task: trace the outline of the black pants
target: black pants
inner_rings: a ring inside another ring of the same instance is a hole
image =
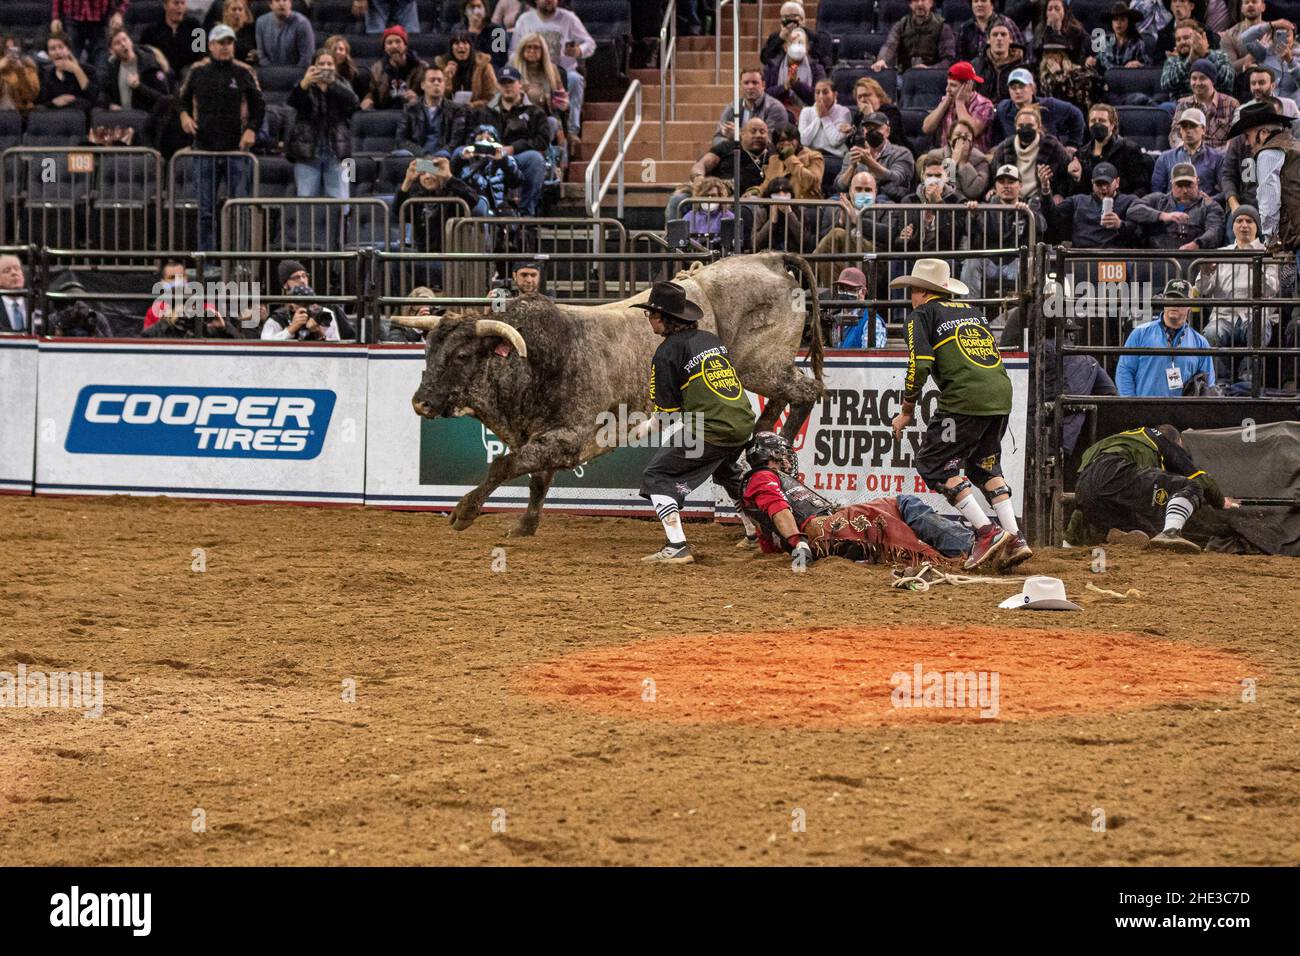
[[[1002,438],[1007,429],[1009,416],[979,416],[937,412],[930,421],[916,460],[917,471],[933,491],[941,491],[948,480],[963,473],[975,484],[981,487],[991,478],[1002,476],[1001,457]]]
[[[1165,520],[1165,507],[1170,497],[1181,494],[1199,507],[1203,501],[1203,492],[1200,484],[1185,477],[1156,468],[1140,468],[1118,455],[1099,455],[1079,476],[1076,489],[1078,504],[1089,524],[1102,529],[1141,530],[1151,535],[1163,531]]]
[[[736,460],[744,446],[723,447],[703,442],[694,448],[670,446],[660,448],[646,468],[639,493],[641,497],[648,498],[653,494],[669,496],[681,507],[687,495],[711,477],[738,503],[741,498],[740,478],[743,472]]]

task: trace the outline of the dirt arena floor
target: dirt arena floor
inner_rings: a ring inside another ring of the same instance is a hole
[[[645,520],[546,517],[534,539],[508,539],[509,517],[488,516],[460,535],[440,515],[140,499],[0,499],[0,672],[103,671],[104,716],[91,720],[71,710],[0,708],[0,858],[7,864],[1088,864],[1290,864],[1300,863],[1300,610],[1294,558],[1174,557],[1109,549],[1105,574],[1091,573],[1091,551],[1049,551],[1023,570],[1060,576],[1084,613],[997,611],[1019,585],[940,586],[924,594],[889,589],[889,570],[830,560],[796,576],[785,562],[734,550],[735,529],[693,523],[687,530],[703,560],[694,567],[642,567],[635,559],[659,546],[660,530]],[[1000,674],[1000,711],[894,706],[894,676],[920,670]],[[1144,596],[1120,600],[1085,590],[1087,583]]]

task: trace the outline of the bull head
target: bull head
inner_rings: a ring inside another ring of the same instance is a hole
[[[501,369],[492,365],[496,356],[508,358],[516,351],[521,358],[527,359],[527,344],[519,330],[503,321],[456,316],[404,318],[401,324],[426,330],[426,366],[419,386],[411,401],[416,413],[426,418],[489,413],[497,406],[500,389]],[[516,371],[508,378],[519,379]]]

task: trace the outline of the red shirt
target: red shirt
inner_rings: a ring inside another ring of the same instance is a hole
[[[774,516],[784,510],[790,510],[790,505],[782,490],[779,480],[774,472],[767,469],[755,471],[743,491],[742,499],[747,503],[752,503],[770,517]],[[770,540],[770,535],[760,527],[758,537],[759,549],[764,553],[781,553],[788,550],[785,540],[775,541]]]

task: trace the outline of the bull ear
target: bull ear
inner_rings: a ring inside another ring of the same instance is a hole
[[[442,320],[441,316],[404,317],[395,316],[391,318],[392,323],[403,327],[426,331],[433,331],[437,329]]]
[[[508,324],[499,320],[481,319],[476,322],[475,333],[476,337],[499,337],[506,340],[519,354],[521,358],[527,359],[527,348],[525,340],[519,330]],[[503,354],[499,348],[497,354]]]

